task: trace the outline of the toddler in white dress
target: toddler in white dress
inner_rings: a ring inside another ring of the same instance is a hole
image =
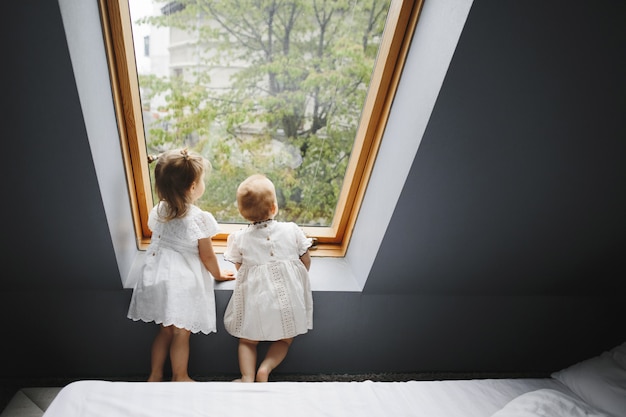
[[[153,208],[149,216],[148,225],[152,232],[151,242],[146,252],[146,260],[139,280],[134,288],[128,313],[130,319],[160,324],[160,329],[153,342],[151,354],[151,371],[148,381],[162,381],[165,361],[170,356],[173,381],[192,381],[188,374],[189,342],[190,333],[201,332],[205,334],[216,331],[215,301],[213,279],[222,281],[235,279],[233,272],[221,272],[210,238],[217,233],[218,227],[214,216],[192,204],[205,192],[204,170],[211,167],[200,155],[190,153],[185,149],[165,152],[159,157],[155,170],[155,188],[161,201]]]
[[[278,209],[274,185],[266,176],[256,174],[243,181],[237,189],[237,200],[239,211],[244,218],[251,222],[246,228],[229,235],[224,259],[234,263],[238,272],[235,287],[224,316],[225,329],[232,335],[239,338],[238,355],[242,382],[267,382],[271,371],[283,361],[295,336],[305,333],[312,328],[313,304],[308,272],[311,261],[309,250],[312,242],[295,223],[274,221]],[[260,341],[272,341],[265,357],[257,369],[257,346]]]

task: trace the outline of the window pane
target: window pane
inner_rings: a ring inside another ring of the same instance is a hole
[[[235,190],[239,182],[251,173],[263,172],[274,181],[278,193],[281,220],[296,222],[303,226],[328,226],[332,224],[355,139],[389,8],[389,1],[376,0],[298,1],[285,2],[188,0],[176,2],[129,0],[135,51],[147,50],[148,54],[135,54],[141,97],[148,154],[157,154],[171,147],[187,146],[206,156],[212,163],[213,171],[207,178],[207,191],[198,204],[215,215],[221,223],[243,222],[235,205]],[[149,38],[149,49],[142,43]]]

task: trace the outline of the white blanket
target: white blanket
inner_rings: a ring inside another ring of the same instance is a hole
[[[488,417],[522,393],[548,387],[558,389],[564,388],[557,380],[546,379],[496,379],[440,381],[378,382],[278,382],[249,384],[228,382],[161,383],[88,381],[75,382],[63,388],[45,413],[44,417],[172,417],[176,416],[255,417],[277,417],[314,416],[335,417],[414,416],[437,417]]]

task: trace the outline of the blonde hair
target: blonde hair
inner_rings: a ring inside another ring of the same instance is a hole
[[[277,209],[277,202],[274,184],[265,176],[261,174],[254,174],[245,179],[239,186],[237,190],[237,202],[240,213],[247,220],[253,222],[257,222],[271,219]]]
[[[198,154],[188,151],[186,148],[167,151],[159,155],[155,169],[155,188],[159,199],[168,203],[162,207],[164,212],[159,214],[167,220],[183,217],[187,212],[191,201],[189,192],[194,182],[199,181],[204,171],[210,171],[211,167],[210,162]]]

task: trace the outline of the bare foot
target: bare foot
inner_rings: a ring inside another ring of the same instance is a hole
[[[185,377],[182,377],[172,378],[171,382],[197,382],[188,376]]]
[[[231,382],[245,383],[256,382],[253,379],[249,378],[248,378],[243,377],[232,380]]]
[[[263,367],[260,367],[257,372],[256,377],[256,382],[268,382],[269,378],[269,373],[270,375],[271,370],[268,369]]]

